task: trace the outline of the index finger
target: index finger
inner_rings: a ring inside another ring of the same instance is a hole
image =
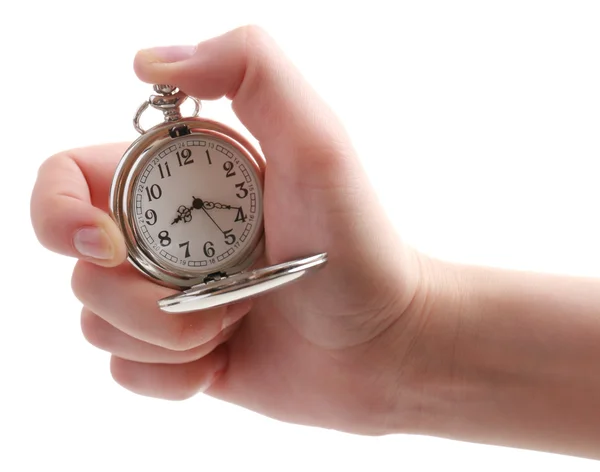
[[[109,190],[116,166],[126,147],[124,144],[111,144],[71,150],[54,155],[43,163],[39,170],[37,179],[31,198],[30,211],[33,228],[41,244],[52,251],[65,255],[85,260],[104,266],[117,266],[125,260],[126,250],[123,238],[118,228],[107,212]]]

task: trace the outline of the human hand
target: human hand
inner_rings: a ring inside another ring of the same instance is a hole
[[[53,157],[42,166],[32,198],[32,220],[40,241],[53,251],[80,258],[73,273],[73,291],[83,304],[82,331],[91,344],[112,353],[111,372],[118,383],[139,394],[169,399],[185,399],[201,391],[281,420],[376,435],[398,429],[389,419],[408,406],[402,403],[400,372],[419,331],[421,299],[420,256],[401,242],[376,199],[343,127],[269,38],[255,27],[239,29],[191,48],[162,48],[138,53],[134,68],[141,79],[150,83],[169,83],[200,99],[230,98],[240,120],[258,140],[267,159],[264,212],[267,263],[274,264],[307,254],[328,252],[328,266],[300,282],[255,299],[227,307],[176,316],[160,312],[155,301],[175,293],[146,279],[125,261],[124,241],[107,213],[109,185],[125,145],[108,145],[70,151]]]

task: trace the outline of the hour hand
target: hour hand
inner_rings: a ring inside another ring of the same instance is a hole
[[[192,218],[191,211],[194,207],[187,207],[183,205],[178,208],[177,212],[178,214],[177,215],[171,224],[172,225],[173,225],[181,221],[185,223],[189,222]]]
[[[182,221],[186,223],[192,220],[192,216],[191,212],[195,209],[203,209],[206,203],[201,199],[193,196],[193,202],[191,207],[187,207],[183,205],[177,209],[178,214],[171,224],[172,225]]]

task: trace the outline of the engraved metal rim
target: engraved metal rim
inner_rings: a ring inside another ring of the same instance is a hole
[[[252,241],[248,244],[247,249],[243,251],[234,259],[235,263],[222,271],[228,275],[242,271],[255,263],[264,251],[264,230],[262,200],[264,173],[266,161],[243,136],[223,124],[210,120],[198,118],[187,118],[177,122],[163,123],[152,128],[136,140],[125,153],[118,165],[111,187],[109,205],[111,215],[119,227],[124,237],[128,252],[128,259],[139,271],[163,285],[178,289],[184,289],[202,283],[207,274],[215,272],[215,269],[191,274],[187,271],[168,268],[157,259],[151,251],[147,250],[140,235],[134,223],[132,194],[135,182],[145,162],[154,156],[156,151],[171,139],[169,132],[173,127],[188,126],[192,135],[209,135],[222,139],[237,149],[248,161],[257,175],[259,187],[258,191],[261,202],[261,213],[259,217],[259,226]]]
[[[327,253],[317,255],[237,274],[227,278],[197,285],[179,294],[164,298],[158,301],[159,308],[163,311],[170,313],[184,313],[211,308],[232,303],[241,299],[256,296],[262,294],[298,279],[309,272],[321,267],[327,262]]]

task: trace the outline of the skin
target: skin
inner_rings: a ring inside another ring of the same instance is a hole
[[[173,84],[199,99],[229,98],[238,117],[259,142],[268,162],[265,183],[266,260],[270,264],[321,252],[330,254],[327,267],[298,283],[253,300],[222,308],[175,316],[158,311],[156,301],[175,292],[148,281],[125,261],[124,241],[107,213],[108,192],[113,173],[126,145],[107,145],[73,150],[53,156],[42,165],[31,201],[32,222],[40,242],[51,250],[79,259],[72,278],[73,291],[82,303],[82,333],[91,344],[112,353],[111,374],[120,385],[138,394],[179,401],[203,392],[284,421],[326,427],[361,434],[418,433],[600,458],[600,376],[595,362],[600,356],[600,285],[597,281],[518,273],[450,264],[428,258],[402,243],[384,213],[341,124],[272,41],[257,27],[245,27],[195,46],[140,51],[135,59],[135,71],[143,82]]]

